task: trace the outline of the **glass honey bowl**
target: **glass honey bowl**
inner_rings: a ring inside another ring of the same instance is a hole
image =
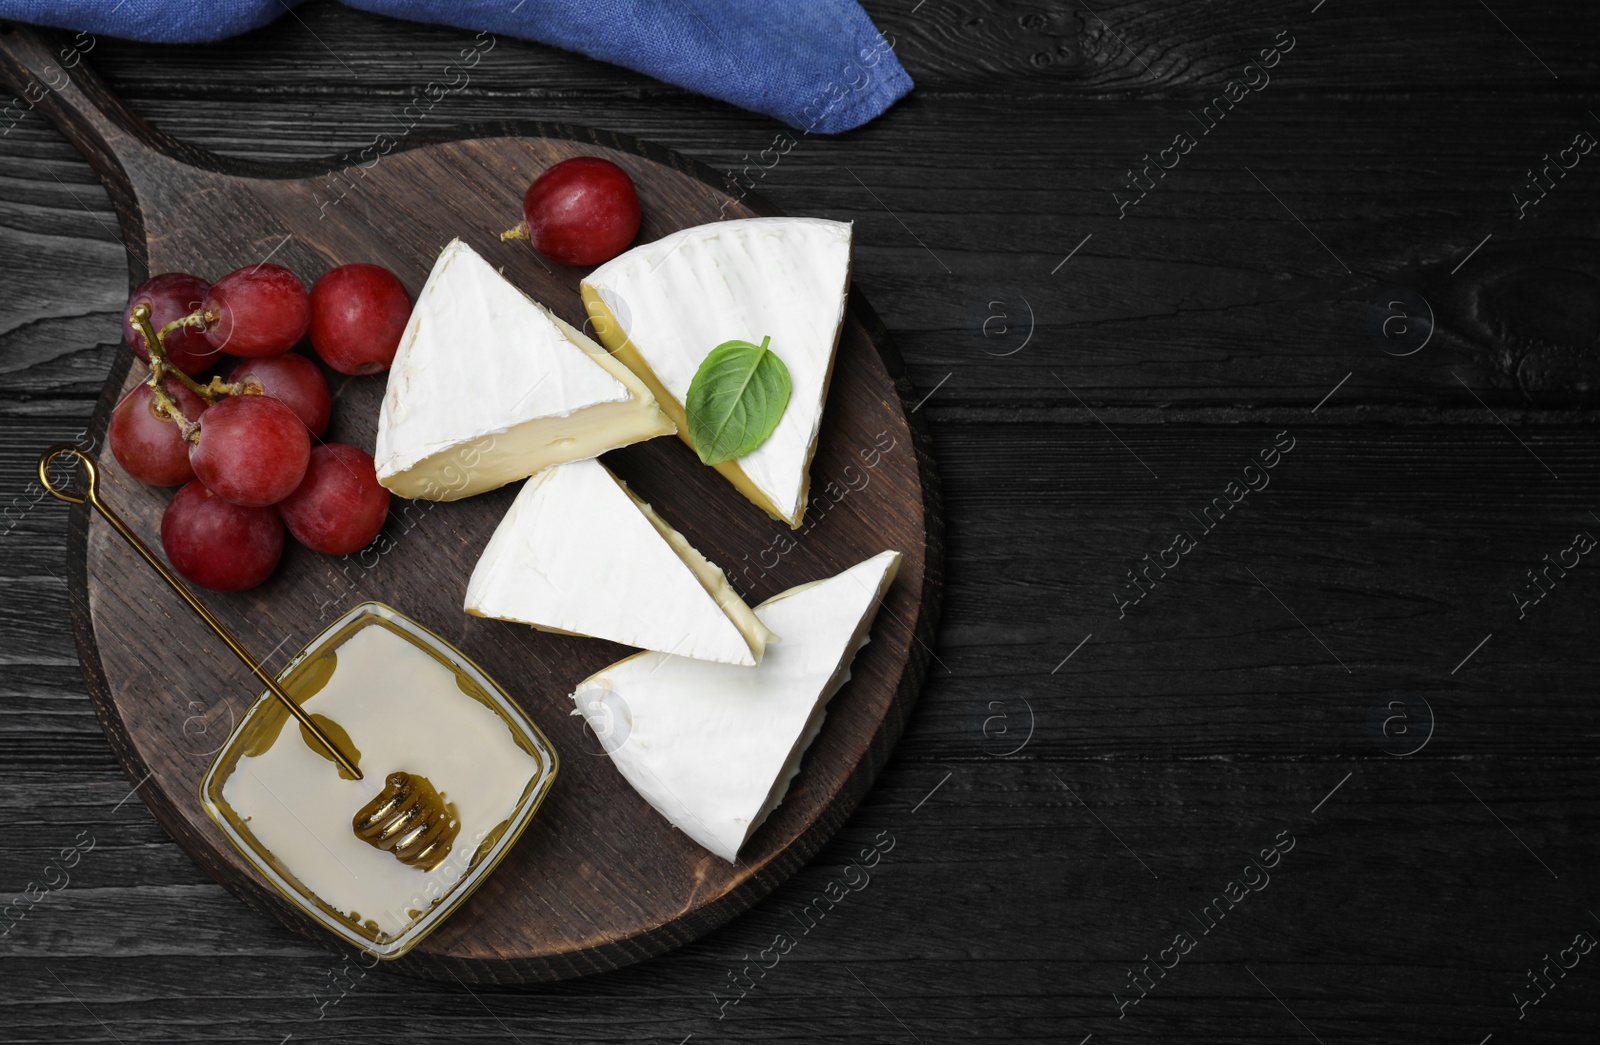
[[[270,693],[263,693],[243,717],[208,769],[199,794],[205,810],[249,864],[298,908],[344,941],[388,960],[405,954],[462,904],[514,845],[550,789],[559,765],[549,741],[486,673],[440,637],[383,603],[367,602],[353,607],[310,642],[279,674],[279,683],[323,727],[356,753],[365,780],[352,779]],[[411,866],[356,836],[351,818],[383,788],[383,774],[400,770],[423,776],[439,791],[461,827],[449,851],[432,867]]]

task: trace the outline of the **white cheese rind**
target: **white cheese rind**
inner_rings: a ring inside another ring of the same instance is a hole
[[[781,217],[731,220],[690,228],[635,248],[594,270],[583,282],[591,294],[598,294],[618,330],[602,332],[609,348],[626,338],[659,388],[672,398],[678,419],[696,371],[708,353],[723,342],[741,340],[759,344],[765,336],[788,369],[793,387],[788,405],[774,433],[760,446],[734,463],[783,520],[797,527],[804,513],[810,461],[815,448],[848,293],[851,256],[851,224],[821,219]],[[691,441],[680,423],[679,437]]]
[[[565,461],[594,457],[604,451],[675,430],[646,386],[602,350],[518,290],[462,241],[454,240],[442,251],[414,307],[391,368],[381,409],[374,457],[379,483],[403,497],[454,500],[490,490]]]
[[[695,568],[706,561],[695,552],[698,563],[686,562],[674,545],[688,542],[664,523],[647,517],[640,505],[601,463],[589,459],[556,466],[529,479],[490,539],[469,581],[464,604],[467,613],[529,624],[542,629],[602,638],[636,647],[747,667],[758,664],[770,634],[724,582],[715,592]],[[749,618],[750,629],[740,629],[739,617]]]
[[[832,578],[791,589],[756,607],[756,615],[783,639],[768,648],[759,668],[735,668],[656,653],[640,654],[612,665],[578,684],[573,700],[625,778],[659,813],[709,851],[729,862],[785,795],[806,748],[819,731],[828,701],[849,677],[850,663],[866,641],[874,616],[899,567],[901,554],[888,550]]]

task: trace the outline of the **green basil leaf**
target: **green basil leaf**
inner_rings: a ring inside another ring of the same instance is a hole
[[[786,408],[792,390],[788,369],[779,357],[768,348],[770,337],[764,337],[760,345],[738,340],[723,343],[711,351],[701,363],[691,383],[685,402],[689,437],[703,463],[712,465],[742,457],[760,446],[775,429]]]

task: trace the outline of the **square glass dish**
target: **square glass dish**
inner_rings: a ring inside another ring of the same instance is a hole
[[[284,688],[326,729],[355,751],[364,780],[349,779],[271,693],[263,693],[239,723],[201,781],[201,801],[208,814],[249,863],[298,908],[343,940],[387,960],[403,955],[434,929],[472,893],[517,841],[551,786],[559,765],[556,754],[544,735],[487,674],[441,638],[385,604],[366,601],[341,616],[292,659],[277,677]],[[423,775],[437,788],[462,826],[448,854],[431,869],[411,866],[356,837],[351,818],[382,789],[387,775],[399,771]]]

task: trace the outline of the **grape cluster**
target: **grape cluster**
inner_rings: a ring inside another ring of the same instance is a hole
[[[161,538],[168,560],[187,581],[212,590],[239,591],[259,585],[274,571],[284,548],[284,529],[312,550],[335,555],[354,553],[375,539],[387,516],[390,493],[378,484],[372,456],[359,448],[320,440],[332,417],[332,397],[321,367],[307,355],[290,352],[309,333],[311,347],[326,366],[345,375],[373,374],[388,370],[410,315],[412,303],[401,281],[383,267],[365,264],[342,265],[321,277],[309,292],[296,274],[279,265],[264,263],[230,273],[214,283],[186,273],[157,274],[134,290],[123,313],[123,335],[130,349],[150,366],[149,379],[131,389],[114,408],[109,427],[111,453],[129,475],[150,485],[180,487],[162,515]],[[196,378],[230,358],[238,358],[229,375],[201,384]]]

